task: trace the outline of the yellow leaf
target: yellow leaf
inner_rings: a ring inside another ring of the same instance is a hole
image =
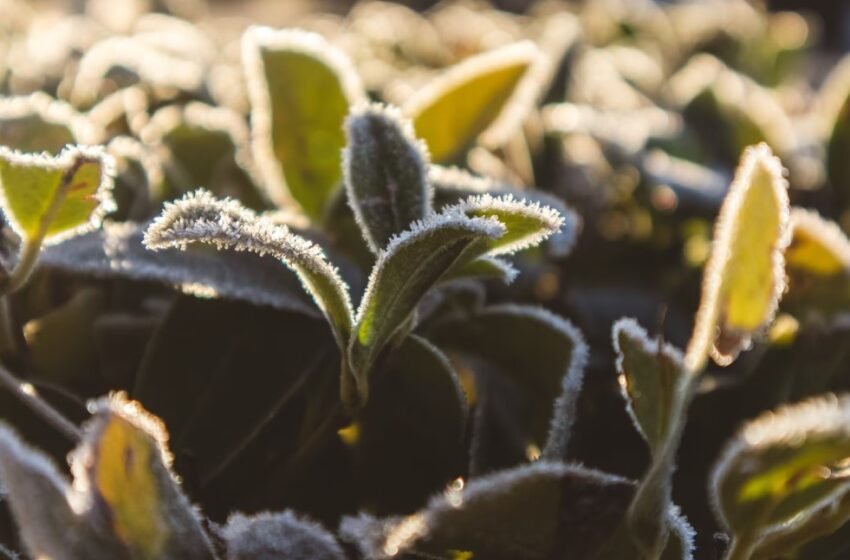
[[[850,271],[850,241],[836,223],[825,219],[814,212],[800,208],[792,208],[791,216],[792,239],[785,255],[788,267],[822,276],[830,276],[845,272]]]
[[[718,217],[711,256],[705,268],[701,301],[692,338],[684,360],[688,370],[695,373],[703,367],[708,354],[720,365],[729,365],[740,351],[748,347],[753,336],[760,334],[772,319],[786,284],[783,253],[790,240],[788,193],[782,165],[766,144],[760,144],[745,151]]]
[[[467,59],[454,67],[414,95],[405,105],[404,110],[413,120],[417,136],[427,143],[433,163],[444,163],[458,158],[475,143],[479,136],[492,126],[496,126],[500,117],[515,97],[516,91],[531,67],[541,58],[540,52],[531,42],[520,42]]]

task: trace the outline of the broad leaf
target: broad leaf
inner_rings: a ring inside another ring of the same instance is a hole
[[[729,444],[714,468],[711,485],[712,495],[718,514],[737,539],[751,545],[759,534],[775,528],[836,499],[850,490],[845,473],[850,453],[850,397],[827,395],[766,413],[757,419],[748,423]]]
[[[443,353],[424,339],[410,334],[387,358],[386,362],[374,372],[367,404],[358,413],[351,430],[357,431],[349,443],[357,488],[374,512],[410,511],[421,505],[422,497],[434,494],[463,473],[466,456],[464,445],[467,413],[467,404],[454,370]]]
[[[355,326],[348,350],[350,364],[361,388],[365,388],[369,371],[386,345],[409,318],[425,293],[473,247],[497,238],[505,233],[505,228],[498,221],[484,218],[470,218],[452,213],[432,216],[426,220],[414,223],[412,227],[392,240],[379,257],[374,267],[364,296],[357,313]]]
[[[314,522],[297,517],[293,512],[288,510],[280,513],[261,513],[251,516],[240,514],[231,515],[221,532],[226,546],[228,560],[255,560],[261,558],[284,558],[292,560],[345,560],[346,556],[334,537],[320,525]]]
[[[125,279],[143,282],[154,282],[172,286],[180,292],[204,298],[217,298],[247,302],[300,313],[317,317],[319,312],[304,293],[294,274],[285,268],[273,257],[260,257],[234,252],[213,252],[199,248],[182,251],[178,249],[147,250],[143,244],[144,232],[151,225],[128,222],[118,223],[106,221],[101,229],[47,248],[41,256],[41,265],[47,268],[108,279]]]
[[[505,284],[509,284],[514,281],[519,272],[510,262],[496,257],[484,256],[471,261],[466,262],[461,266],[448,272],[444,278],[445,281],[472,279],[492,279],[499,280]]]
[[[772,320],[785,286],[785,277],[783,253],[790,240],[788,193],[782,165],[764,143],[746,150],[718,217],[711,256],[704,270],[702,295],[693,334],[686,353],[685,363],[690,372],[700,371],[709,353],[719,365],[729,365]]]
[[[632,481],[578,466],[542,461],[534,464],[473,480],[464,486],[461,482],[431,500],[426,508],[408,517],[380,520],[364,515],[344,520],[341,527],[342,537],[356,544],[365,557],[377,559],[434,557],[441,558],[485,558],[489,560],[546,560],[551,558],[592,559],[616,529],[634,492]]]
[[[440,163],[456,160],[474,145],[479,136],[495,123],[512,101],[519,85],[541,54],[532,43],[521,42],[470,58],[457,65],[416,93],[404,106],[404,112],[413,119],[416,135],[424,140],[434,161]]]
[[[43,242],[49,244],[86,232],[98,226],[103,216],[114,208],[111,196],[112,180],[112,158],[96,147],[67,147],[59,156],[29,155],[0,148],[0,186],[2,193],[0,200],[5,215],[9,223],[25,243],[37,246]]]
[[[262,27],[250,27],[243,36],[243,60],[252,108],[253,146],[256,161],[271,199],[282,206],[296,202],[309,217],[316,219],[321,217],[330,198],[341,179],[341,151],[345,145],[343,122],[351,106],[365,99],[365,94],[351,63],[344,54],[330,45],[319,35],[297,30],[275,30]]]
[[[575,408],[582,384],[587,354],[587,347],[581,334],[570,322],[538,307],[503,304],[482,309],[470,316],[435,324],[431,335],[437,343],[445,348],[485,360],[495,371],[512,379],[527,395],[529,402],[527,418],[519,420],[527,445],[532,444],[540,448],[545,447],[544,456],[553,459],[565,459],[571,429],[575,418]]]
[[[345,182],[348,200],[365,238],[374,253],[378,253],[385,247],[393,236],[401,233],[414,222],[425,218],[431,213],[433,193],[428,182],[428,159],[427,148],[415,138],[411,124],[394,108],[378,105],[369,105],[353,111],[346,121],[348,144],[344,153]]]
[[[352,326],[352,310],[347,286],[319,247],[301,237],[291,233],[287,227],[276,225],[246,209],[234,200],[217,200],[205,191],[196,191],[175,203],[167,204],[163,213],[148,229],[145,235],[145,244],[149,249],[185,248],[191,243],[199,242],[213,245],[221,249],[226,248],[276,257],[298,274],[306,290],[311,294],[329,322],[340,347],[346,348]]]
[[[617,367],[620,374],[620,385],[627,404],[627,409],[638,430],[648,443],[653,454],[658,452],[666,439],[671,425],[671,416],[674,396],[680,387],[680,380],[685,373],[682,353],[677,348],[658,339],[650,339],[645,330],[634,319],[624,318],[615,323],[612,331],[614,347],[617,354]]]

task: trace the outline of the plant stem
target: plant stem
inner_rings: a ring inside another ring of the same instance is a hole
[[[733,539],[729,548],[726,554],[725,560],[750,560],[756,544],[756,542],[751,535],[748,534],[744,535],[736,535]]]
[[[22,382],[4,367],[0,366],[0,386],[4,387],[11,392],[24,404],[34,412],[49,425],[75,443],[79,442],[82,438],[82,433],[80,429],[49,404],[37,395],[35,391],[27,388]]]

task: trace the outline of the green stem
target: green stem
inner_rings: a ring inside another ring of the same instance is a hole
[[[29,388],[6,369],[0,366],[0,384],[16,396],[20,401],[52,427],[72,441],[76,443],[82,439],[82,433],[80,429],[49,404],[38,396],[34,389]]]
[[[674,399],[668,428],[663,443],[654,457],[651,466],[641,481],[627,514],[627,522],[635,543],[645,558],[654,560],[660,558],[669,536],[669,529],[667,523],[667,515],[672,499],[672,480],[676,456],[686,424],[688,409],[697,391],[699,376],[687,374],[681,381],[682,385]]]
[[[725,560],[750,560],[756,545],[756,540],[750,534],[742,534],[734,537],[726,554]]]

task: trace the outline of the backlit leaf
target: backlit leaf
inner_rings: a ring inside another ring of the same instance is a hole
[[[26,243],[54,243],[90,230],[98,226],[104,214],[113,209],[111,194],[112,182],[112,158],[98,148],[77,146],[66,148],[60,155],[54,158],[42,155],[29,155],[0,148],[0,201],[5,215],[10,224]]]
[[[311,219],[321,217],[333,191],[342,180],[341,151],[345,145],[343,122],[351,106],[365,99],[365,94],[351,63],[344,54],[330,45],[319,35],[297,30],[275,30],[263,27],[250,27],[243,36],[243,59],[252,107],[253,146],[254,154],[270,198],[281,206],[296,202]]]
[[[834,500],[848,490],[846,468],[850,455],[850,396],[826,395],[766,413],[745,425],[723,452],[713,471],[711,487],[715,507],[722,520],[737,538],[748,538],[788,522],[800,515]]]
[[[795,207],[791,209],[790,220],[792,235],[790,244],[785,253],[786,267],[821,276],[830,276],[838,274],[850,274],[850,241],[836,223],[823,218],[815,212]]]
[[[709,353],[719,365],[729,365],[741,351],[748,348],[753,337],[759,335],[773,318],[780,298],[785,288],[785,278],[783,253],[790,240],[788,193],[782,165],[764,143],[745,151],[718,217],[711,256],[704,270],[702,296],[691,341],[686,352],[685,363],[689,371],[701,370]]]
[[[472,57],[460,63],[417,92],[404,104],[404,112],[413,119],[416,135],[424,140],[434,161],[438,163],[450,162],[458,158],[475,143],[478,137],[494,124],[512,100],[520,83],[541,55],[537,48],[529,42],[521,42]]]

